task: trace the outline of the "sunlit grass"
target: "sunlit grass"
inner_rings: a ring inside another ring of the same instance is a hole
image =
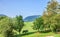
[[[56,37],[60,37],[60,34],[56,34],[51,32],[49,33],[37,33],[29,35],[23,36],[21,37],[44,37],[51,36]]]

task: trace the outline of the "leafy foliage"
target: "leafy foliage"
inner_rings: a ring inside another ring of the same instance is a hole
[[[5,37],[12,37],[12,35],[10,35],[12,33],[13,34],[12,30],[13,31],[12,25],[13,25],[12,22],[10,21],[11,19],[8,17],[3,18],[2,20],[0,20],[0,32],[1,32],[1,34],[4,34],[5,35]],[[11,32],[9,33],[9,32]],[[9,36],[8,36],[9,35]]]
[[[33,24],[34,24],[33,29],[38,30],[38,31],[43,29],[43,20],[41,16],[40,18],[38,18],[35,20]]]
[[[43,14],[40,18],[36,19],[35,23],[34,21],[34,26],[32,26],[36,29],[41,29],[42,25],[43,27],[43,29],[46,30],[52,30],[50,31],[55,32],[60,29],[60,22],[59,24],[60,20],[60,16],[59,18],[60,14],[60,13],[57,13],[60,11],[56,11],[60,9],[58,8],[57,8],[59,4],[57,1],[50,1],[50,3],[48,3],[46,11],[45,10]],[[41,18],[42,16],[42,20]],[[42,23],[42,21],[43,21],[43,22]]]
[[[22,16],[16,16],[14,27],[14,29],[20,33],[20,32],[22,29],[24,25],[24,22]]]

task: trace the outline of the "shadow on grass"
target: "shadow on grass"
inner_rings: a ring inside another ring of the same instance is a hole
[[[15,35],[15,37],[21,37],[27,35],[33,34],[37,32],[26,32],[28,33],[18,34],[20,35]]]
[[[30,32],[24,33],[17,35],[14,36],[16,37],[22,37],[23,36],[32,34],[37,33],[37,31],[35,32]],[[49,33],[51,31],[41,31],[38,33]]]
[[[37,32],[30,32],[26,33],[20,34],[21,36],[28,35],[36,33]]]

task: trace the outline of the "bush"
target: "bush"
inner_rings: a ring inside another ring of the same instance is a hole
[[[50,30],[44,30],[39,32],[43,33],[47,33],[52,31]]]

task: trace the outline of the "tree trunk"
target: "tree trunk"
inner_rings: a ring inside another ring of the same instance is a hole
[[[21,30],[22,29],[19,29],[19,35]]]

